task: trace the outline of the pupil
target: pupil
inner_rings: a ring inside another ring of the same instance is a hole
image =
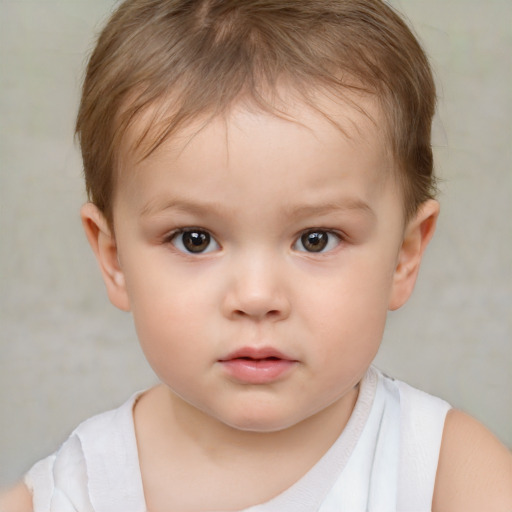
[[[208,233],[196,231],[189,232],[183,233],[183,242],[185,247],[191,252],[197,253],[205,250],[208,246],[210,242],[210,237]]]
[[[308,251],[315,252],[319,252],[323,250],[327,246],[328,238],[327,233],[323,232],[310,232],[302,235],[302,241],[303,245]]]

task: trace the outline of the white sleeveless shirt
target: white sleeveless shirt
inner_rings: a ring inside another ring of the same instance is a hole
[[[446,402],[385,376],[371,366],[362,382],[355,408],[343,432],[327,452],[308,473],[288,489],[268,502],[248,508],[240,512],[396,512],[430,512],[445,417],[450,407]],[[146,512],[132,413],[139,392],[118,409],[101,414],[82,422],[56,453],[37,463],[25,476],[25,482],[33,494],[34,512]]]

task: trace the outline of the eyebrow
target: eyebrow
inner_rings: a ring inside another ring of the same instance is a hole
[[[339,201],[318,204],[304,205],[285,207],[286,214],[292,217],[297,217],[320,216],[335,212],[354,211],[363,213],[372,217],[375,217],[375,211],[364,201],[357,198],[344,198]]]
[[[154,215],[169,210],[174,210],[201,215],[213,212],[224,213],[228,213],[225,207],[219,203],[206,201],[202,202],[198,202],[193,200],[179,199],[167,199],[162,201],[158,200],[153,200],[144,205],[140,211],[140,215],[144,217]]]
[[[353,211],[360,212],[373,218],[376,216],[374,210],[363,200],[356,198],[344,198],[338,201],[316,204],[303,204],[295,206],[283,204],[285,216],[295,218],[303,218],[313,216],[320,216],[338,212]],[[140,211],[141,216],[146,217],[170,210],[180,211],[186,213],[201,215],[205,215],[214,213],[220,216],[228,216],[232,214],[222,203],[208,201],[198,202],[194,200],[180,199],[177,198],[160,201],[156,200],[151,201],[144,205]]]

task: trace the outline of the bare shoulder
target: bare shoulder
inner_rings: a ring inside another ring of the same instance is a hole
[[[458,410],[452,410],[448,413],[444,429],[432,507],[433,512],[458,511],[470,512],[474,511],[503,512],[512,512],[512,454],[495,436],[475,419]]]
[[[21,482],[14,487],[8,490],[0,492],[0,512],[32,512],[33,508],[32,503],[32,497],[30,492],[26,486]]]

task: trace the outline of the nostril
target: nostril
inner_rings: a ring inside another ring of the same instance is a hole
[[[264,312],[259,313],[247,311],[240,309],[234,310],[234,315],[240,317],[257,317],[263,319],[265,318],[270,319],[274,319],[279,318],[283,313],[279,310],[275,309]]]
[[[232,290],[226,296],[223,302],[222,306],[224,314],[233,319],[236,318],[241,320],[250,318],[256,321],[278,321],[289,316],[291,306],[286,296],[271,290],[267,290],[264,292],[256,293],[257,290],[249,290],[239,287]]]

